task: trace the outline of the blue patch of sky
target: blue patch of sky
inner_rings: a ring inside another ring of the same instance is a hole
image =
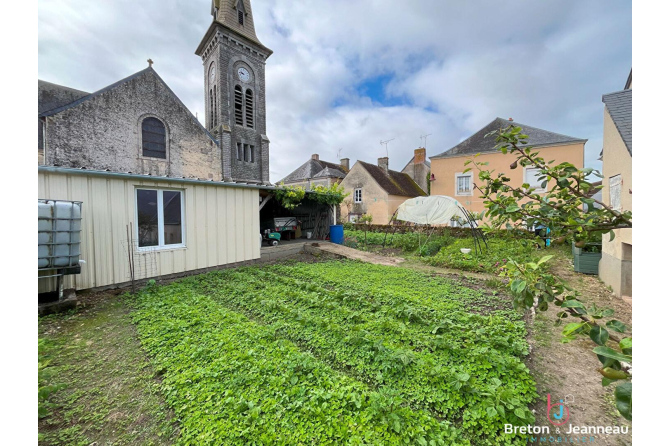
[[[407,98],[396,96],[391,96],[387,94],[386,88],[390,82],[395,78],[394,74],[389,73],[365,79],[355,87],[357,94],[361,97],[367,97],[371,99],[373,103],[379,104],[387,107],[404,105],[408,104]]]

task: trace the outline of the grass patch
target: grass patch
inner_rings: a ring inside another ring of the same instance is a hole
[[[348,261],[333,261],[313,264],[276,265],[219,271],[186,279],[163,287],[151,287],[136,297],[134,318],[142,341],[163,376],[162,392],[181,421],[180,443],[261,444],[465,444],[482,445],[526,443],[523,438],[502,434],[504,423],[525,424],[534,422],[527,405],[536,397],[535,384],[522,360],[528,352],[523,321],[504,298],[464,287],[452,281],[403,269]]]
[[[100,303],[91,310],[40,318],[39,325],[41,357],[49,360],[48,369],[51,383],[63,384],[65,388],[51,394],[48,399],[48,411],[39,422],[40,444],[49,445],[76,445],[105,444],[128,445],[157,445],[170,444],[179,435],[174,424],[170,422],[170,413],[162,398],[154,373],[137,339],[135,328],[129,319],[125,305],[118,297]]]

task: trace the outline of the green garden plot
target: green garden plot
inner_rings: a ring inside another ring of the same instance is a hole
[[[525,439],[503,434],[504,423],[523,425],[534,422],[528,406],[536,396],[534,382],[522,360],[527,353],[526,332],[520,316],[508,310],[511,304],[500,296],[469,288],[440,277],[432,277],[404,269],[346,261],[331,262],[242,268],[200,275],[163,287],[150,287],[138,296],[134,318],[141,338],[163,376],[163,392],[183,424],[181,440],[189,444],[217,439],[228,444],[523,444]],[[495,300],[495,311],[479,312],[481,302]]]

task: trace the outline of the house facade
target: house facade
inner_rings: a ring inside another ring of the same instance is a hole
[[[428,194],[430,193],[430,182],[431,164],[426,155],[426,148],[419,148],[414,151],[414,155],[407,164],[401,171],[401,172],[409,175],[419,186],[422,190]]]
[[[201,271],[260,258],[259,202],[262,189],[273,189],[269,182],[269,141],[265,133],[265,62],[273,52],[262,45],[256,36],[250,0],[213,0],[211,10],[213,20],[196,52],[203,61],[207,117],[204,127],[190,112],[151,66],[98,91],[91,93],[39,81],[38,169],[39,199],[82,201],[81,274],[67,277],[64,286],[81,289],[124,285],[132,279],[171,276]],[[40,292],[53,290],[55,279],[49,278],[39,280]],[[43,276],[53,272],[40,271]]]
[[[602,197],[605,204],[618,211],[632,211],[632,70],[624,90],[604,95],[601,99],[605,105],[604,110],[602,169],[603,180]],[[614,230],[615,235],[611,242],[609,234],[603,235],[602,248],[602,258],[599,264],[599,276],[604,283],[612,287],[614,293],[621,297],[632,297],[632,228]]]
[[[399,205],[408,199],[427,195],[408,174],[388,169],[388,158],[379,158],[377,166],[361,161],[357,161],[340,184],[349,195],[340,208],[341,216],[347,221],[354,221],[364,214],[372,216],[372,224],[388,224]]]
[[[298,186],[308,190],[315,186],[322,186],[329,187],[342,181],[345,177],[349,170],[349,158],[342,159],[339,164],[329,162],[320,160],[319,154],[313,154],[310,159],[281,180],[276,184],[282,184],[288,186]]]
[[[431,195],[445,195],[457,199],[464,208],[474,213],[480,213],[485,210],[484,199],[480,198],[481,193],[475,188],[478,181],[477,172],[471,165],[464,164],[478,154],[476,162],[488,162],[487,169],[502,173],[511,179],[510,186],[519,187],[526,183],[542,194],[541,183],[537,178],[537,169],[522,166],[512,169],[511,165],[516,158],[510,153],[504,154],[497,149],[495,136],[486,136],[513,123],[505,119],[497,118],[467,139],[441,154],[431,157]],[[557,162],[568,162],[579,168],[584,167],[584,147],[587,140],[564,135],[514,122],[515,125],[522,127],[524,133],[528,135],[528,145],[534,147],[546,161],[553,160]],[[472,170],[464,172],[469,166]]]

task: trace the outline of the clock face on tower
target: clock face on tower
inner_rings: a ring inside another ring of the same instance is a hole
[[[237,71],[238,78],[243,82],[248,82],[250,79],[250,75],[249,71],[245,68],[244,67],[240,67]]]

